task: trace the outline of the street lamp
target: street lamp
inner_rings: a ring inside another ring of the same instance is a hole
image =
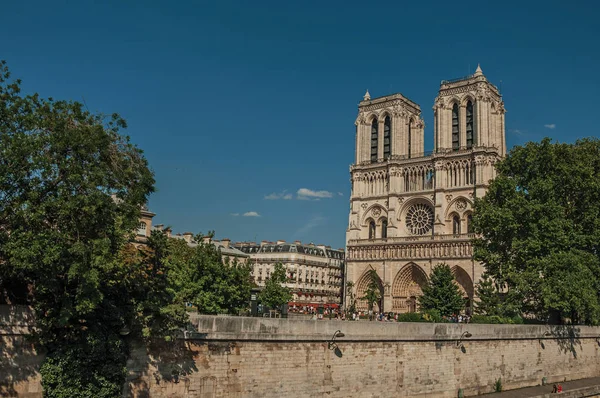
[[[337,330],[332,337],[328,343],[328,349],[332,350],[338,348],[336,343],[335,340],[335,339],[339,337],[340,338],[345,337],[345,334],[339,330]]]
[[[456,343],[456,347],[460,347],[460,348],[463,353],[467,351],[466,350],[462,342],[463,338],[468,338],[472,337],[472,334],[467,331],[466,331],[464,332],[463,332],[459,339],[458,339]]]

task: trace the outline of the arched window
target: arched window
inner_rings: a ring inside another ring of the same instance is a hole
[[[452,112],[452,149],[457,151],[460,147],[459,134],[459,109],[457,104],[456,103],[453,105]]]
[[[467,217],[467,232],[469,233],[473,233],[473,219],[472,214],[469,214]]]
[[[411,129],[412,119],[410,119],[408,123],[408,150],[407,152],[408,158],[411,158]]]
[[[389,116],[388,115],[385,119],[384,124],[384,158],[387,159],[390,157],[391,153],[391,120]]]
[[[377,162],[378,156],[378,123],[377,119],[373,119],[371,130],[371,162]]]
[[[385,220],[382,220],[382,226],[381,237],[383,238],[387,238],[387,233],[388,223],[387,219],[383,219]]]
[[[369,224],[369,239],[375,239],[376,229],[376,225],[374,221],[371,221]]]
[[[461,233],[460,218],[457,214],[453,218],[452,227],[453,225],[453,234],[456,235],[460,234]]]
[[[475,143],[474,124],[473,103],[468,100],[466,108],[466,144],[468,149],[471,149]]]

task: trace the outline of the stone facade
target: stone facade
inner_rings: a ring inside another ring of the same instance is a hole
[[[424,127],[420,107],[400,94],[371,99],[369,92],[360,103],[356,126],[356,163],[350,167],[352,187],[349,221],[346,237],[347,249],[347,280],[349,284],[349,293],[355,297],[362,297],[368,283],[367,271],[374,268],[379,275],[382,298],[377,309],[385,311],[406,312],[416,311],[417,298],[433,267],[441,261],[450,265],[469,308],[474,295],[474,286],[483,272],[481,265],[472,259],[471,226],[472,209],[474,198],[483,196],[495,174],[494,164],[506,154],[504,115],[504,105],[498,89],[488,82],[479,66],[474,74],[463,78],[442,82],[434,104],[434,148],[432,153],[424,153]],[[366,310],[366,303],[358,299],[356,308]]]
[[[285,397],[456,397],[460,388],[466,397],[493,392],[495,382],[500,379],[505,390],[537,385],[545,378],[550,392],[552,383],[599,376],[600,368],[599,327],[529,325],[496,325],[322,321],[210,316],[192,317],[197,331],[175,345],[160,347],[149,352],[140,345],[133,349],[127,363],[128,377],[123,389],[123,397],[148,398]],[[0,359],[0,396],[24,398],[42,398],[39,370],[43,358],[25,338],[27,327],[9,324],[15,320],[14,315],[4,316],[0,307],[0,336],[3,350]],[[330,344],[332,337],[339,329],[343,334]]]
[[[301,308],[307,306],[339,307],[342,302],[343,282],[345,255],[344,249],[333,249],[329,246],[311,244],[303,244],[299,241],[288,243],[281,240],[276,242],[263,241],[259,244],[252,242],[240,242],[235,244],[236,248],[250,256],[252,260],[254,282],[262,288],[273,271],[276,263],[282,263],[286,269],[288,280],[287,286],[292,290],[293,298],[289,305]]]

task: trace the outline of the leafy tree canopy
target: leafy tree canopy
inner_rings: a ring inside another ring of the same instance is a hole
[[[236,260],[224,262],[220,251],[212,243],[200,243],[192,248],[184,240],[172,239],[168,243],[168,254],[167,258],[168,276],[175,291],[176,301],[192,303],[200,313],[211,314],[227,313],[232,314],[237,314],[248,307],[252,287],[251,264],[245,264]],[[202,242],[201,234],[197,234],[196,241]]]
[[[128,243],[139,222],[140,210],[153,190],[154,178],[141,151],[119,132],[127,125],[117,114],[107,116],[90,113],[80,103],[42,98],[38,95],[21,95],[19,80],[12,80],[6,63],[0,62],[0,302],[32,305],[36,314],[36,339],[48,352],[41,370],[45,397],[64,397],[115,396],[124,383],[127,345],[122,335],[129,331],[148,337],[169,334],[182,320],[184,314],[171,311],[168,305],[172,300],[156,246],[152,244],[143,254]]]
[[[543,319],[559,321],[569,317],[570,321],[597,324],[600,320],[598,295],[600,270],[599,256],[600,232],[600,141],[593,139],[580,140],[573,144],[552,143],[549,138],[539,143],[531,143],[513,148],[507,157],[497,164],[497,174],[484,198],[475,201],[474,230],[481,236],[474,241],[475,258],[482,262],[488,273],[499,285],[506,299],[522,314],[533,314]]]
[[[266,281],[264,289],[259,294],[258,300],[270,308],[277,308],[287,303],[292,299],[292,295],[290,289],[284,285],[287,280],[285,267],[280,263],[276,263],[270,278]]]
[[[459,313],[464,307],[464,302],[458,286],[454,281],[454,276],[450,268],[447,264],[438,264],[433,268],[431,276],[428,282],[423,288],[423,294],[418,299],[421,310],[425,312],[433,310],[437,311],[442,316],[450,316]]]

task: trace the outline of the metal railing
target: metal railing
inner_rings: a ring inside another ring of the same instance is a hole
[[[453,79],[447,80],[443,80],[442,79],[441,84],[446,84],[453,83],[469,79],[475,77],[475,74],[471,74],[469,75]]]

